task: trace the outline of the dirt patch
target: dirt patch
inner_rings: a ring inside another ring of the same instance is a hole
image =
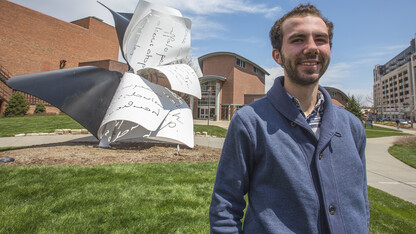
[[[0,165],[7,166],[40,165],[81,165],[81,166],[114,164],[137,163],[179,162],[191,162],[214,161],[220,160],[221,149],[213,148],[202,146],[196,146],[192,149],[186,148],[181,148],[178,155],[177,145],[141,142],[139,143],[118,143],[109,149],[96,147],[96,143],[84,142],[70,142],[35,146],[2,152],[0,152],[0,159],[8,156],[16,160],[14,162],[6,163],[1,163]]]

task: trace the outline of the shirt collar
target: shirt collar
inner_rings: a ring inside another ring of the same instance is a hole
[[[314,110],[310,114],[315,113],[323,110],[325,100],[324,96],[320,90],[318,90],[317,97],[317,101],[315,105]],[[289,97],[295,105],[300,111],[303,115],[305,117],[304,113],[301,109],[299,100],[297,98],[286,92]]]

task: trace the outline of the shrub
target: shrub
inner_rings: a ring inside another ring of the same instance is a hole
[[[409,136],[405,137],[401,137],[394,142],[394,144],[403,146],[408,147],[416,147],[416,136]]]
[[[5,108],[4,115],[5,117],[24,116],[28,110],[29,108],[29,104],[22,93],[18,92],[14,92],[10,98],[8,103]]]
[[[38,102],[40,103],[37,103],[35,108],[34,113],[35,114],[45,113],[46,112],[46,108],[44,104],[42,102]]]

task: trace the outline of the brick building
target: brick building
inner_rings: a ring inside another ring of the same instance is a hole
[[[333,104],[337,106],[343,107],[343,108],[345,107],[347,102],[348,102],[349,98],[344,92],[336,88],[332,87],[324,87],[329,94],[330,94],[332,101]]]
[[[88,66],[92,60],[97,65],[107,69],[113,66],[124,66],[119,64],[118,60],[119,46],[115,28],[94,17],[88,17],[78,20],[69,23],[5,0],[0,0],[0,66],[1,70],[0,91],[0,113],[2,113],[5,105],[12,92],[3,82],[10,76],[11,76],[55,70],[62,68],[68,68],[77,67],[83,64]],[[34,104],[40,100],[27,94],[26,97],[31,104]],[[99,61],[107,59],[107,63]],[[32,109],[27,113],[33,113]]]
[[[263,97],[265,92],[265,76],[270,74],[253,62],[237,54],[229,52],[215,52],[198,57],[199,62],[203,75],[200,79],[202,96],[201,100],[197,100],[197,108],[194,108],[194,117],[204,119],[209,115],[215,120],[230,120],[235,111],[243,106],[250,103],[259,98]]]

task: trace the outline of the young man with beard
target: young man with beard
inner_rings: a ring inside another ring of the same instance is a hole
[[[274,60],[284,68],[284,77],[278,77],[265,97],[241,109],[234,115],[229,127],[218,168],[210,209],[211,233],[245,232],[253,233],[368,233],[369,213],[366,176],[365,151],[366,136],[361,122],[352,114],[341,108],[334,106],[328,93],[319,84],[319,80],[326,70],[330,62],[333,24],[321,15],[320,11],[311,4],[298,6],[275,23],[270,32]],[[244,197],[247,193],[248,206],[244,217],[246,203]]]

